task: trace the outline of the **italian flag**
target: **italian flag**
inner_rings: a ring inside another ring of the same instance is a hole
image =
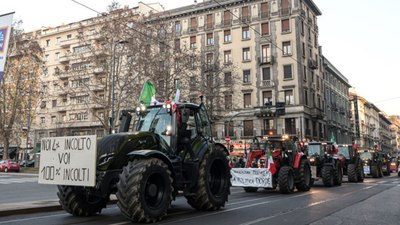
[[[271,151],[269,149],[268,154],[268,160],[267,164],[268,162],[267,168],[273,176],[275,174],[277,170],[274,163]]]
[[[139,101],[140,102],[147,106],[151,105],[152,104],[157,104],[158,102],[155,98],[156,90],[153,84],[148,80],[147,80],[144,85],[140,96]]]

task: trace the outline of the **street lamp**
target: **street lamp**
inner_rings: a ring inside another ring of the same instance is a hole
[[[111,111],[110,124],[109,133],[112,134],[114,130],[115,120],[115,87],[116,63],[116,55],[115,57],[116,52],[115,50],[118,44],[124,44],[129,42],[125,40],[121,40],[123,41],[115,41],[113,44],[112,49],[113,47],[112,55],[113,59],[112,60],[112,67],[111,74],[112,78],[111,87]]]

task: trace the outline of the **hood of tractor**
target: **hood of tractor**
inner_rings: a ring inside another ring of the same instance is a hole
[[[137,132],[133,133],[122,133],[112,134],[104,137],[98,141],[97,148],[97,170],[102,171],[114,169],[120,169],[128,163],[129,159],[127,156],[127,154],[133,151],[142,150],[158,150],[168,155],[171,151],[168,145],[163,138],[161,138],[158,134],[151,132]]]

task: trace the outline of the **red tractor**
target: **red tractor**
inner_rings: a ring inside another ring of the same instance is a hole
[[[290,138],[286,135],[274,135],[276,136],[255,137],[247,157],[246,168],[267,168],[267,165],[272,163],[267,160],[272,157],[275,171],[271,171],[272,175],[272,187],[274,190],[277,186],[280,192],[285,194],[294,192],[295,187],[300,191],[309,191],[311,186],[311,171],[308,159],[304,153],[300,149],[299,142],[294,138]],[[256,187],[244,187],[245,192],[256,192],[258,188]],[[270,151],[271,157],[267,156]]]

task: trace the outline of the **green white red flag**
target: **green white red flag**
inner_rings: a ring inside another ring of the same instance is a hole
[[[274,163],[271,151],[269,149],[268,153],[268,157],[267,168],[273,176],[277,171],[277,170]]]

